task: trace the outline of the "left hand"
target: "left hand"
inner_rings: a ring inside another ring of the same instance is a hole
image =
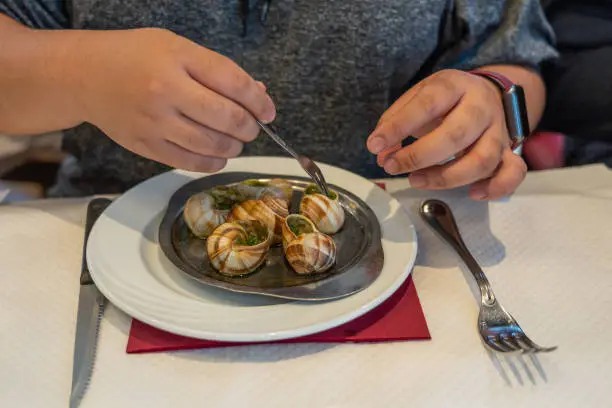
[[[501,198],[514,192],[526,176],[527,168],[525,162],[511,150],[500,92],[495,86],[486,79],[469,73],[455,70],[443,70],[425,79],[400,97],[382,116],[377,127],[368,139],[367,146],[371,153],[378,154],[378,163],[390,174],[411,173],[409,177],[412,187],[423,189],[446,189],[472,184],[469,195],[476,200]],[[411,135],[419,140],[401,149],[401,141]],[[439,165],[444,161],[454,156],[455,160]]]

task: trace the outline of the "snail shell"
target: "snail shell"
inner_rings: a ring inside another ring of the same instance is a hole
[[[316,227],[311,220],[304,216],[299,214],[290,214],[283,220],[282,227],[282,244],[284,249],[286,250],[288,245],[294,240],[301,234],[314,232],[317,231]]]
[[[336,258],[336,247],[335,243],[331,237],[318,231],[305,233],[299,235],[286,246],[285,253],[286,259],[295,272],[302,275],[306,274],[319,273],[327,271],[334,265]]]
[[[247,200],[241,203],[234,205],[228,217],[228,221],[241,220],[257,220],[262,222],[273,234],[272,243],[278,243],[280,240],[283,219],[288,215],[288,210],[287,203],[283,200],[272,197],[265,197],[261,200]]]
[[[293,194],[293,189],[292,184],[288,181],[284,179],[271,179],[268,184],[269,184],[268,188],[262,192],[262,196],[268,195],[272,195],[276,197],[284,200],[289,203],[291,201]]]
[[[291,183],[283,179],[272,179],[269,181],[262,181],[254,179],[249,179],[237,184],[236,186],[236,190],[252,199],[261,199],[266,196],[272,196],[284,200],[288,203],[291,201],[293,190]]]
[[[233,276],[240,276],[253,272],[263,263],[269,250],[272,238],[270,232],[264,224],[256,220],[223,223],[217,227],[207,239],[206,248],[211,265],[220,273]]]
[[[309,193],[309,189],[306,189],[303,197],[300,203],[300,213],[310,219],[315,225],[319,231],[328,234],[333,234],[339,231],[343,225],[345,220],[345,215],[344,210],[339,201],[337,193],[333,191],[330,192],[333,198],[331,198],[317,192]]]
[[[228,210],[223,210],[218,208],[216,201],[213,196],[206,192],[201,192],[191,196],[187,201],[183,213],[183,217],[187,225],[194,235],[200,238],[206,238],[216,227],[225,222],[229,212]]]

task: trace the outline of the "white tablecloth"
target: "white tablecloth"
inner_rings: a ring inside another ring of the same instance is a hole
[[[471,203],[464,190],[432,194],[407,189],[405,180],[389,182],[389,189],[406,207],[419,229],[419,256],[413,274],[433,339],[390,344],[330,345],[270,345],[129,356],[124,352],[131,319],[111,305],[102,322],[97,361],[89,390],[83,401],[82,407],[292,407],[352,408],[357,407],[610,407],[609,387],[612,382],[612,249],[612,172],[600,165],[584,168],[531,174],[512,199],[491,203]],[[66,407],[71,383],[72,359],[85,208],[85,200],[52,200],[37,203],[0,206],[0,407]],[[419,220],[414,209],[424,197],[442,197],[453,207],[466,241],[486,271],[501,302],[511,311],[532,338],[543,345],[559,345],[558,352],[539,356],[536,360],[490,356],[482,347],[475,326],[478,307],[465,269],[451,250]]]

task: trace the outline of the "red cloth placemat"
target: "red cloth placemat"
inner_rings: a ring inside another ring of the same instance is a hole
[[[394,294],[379,306],[362,316],[343,325],[318,333],[298,338],[276,341],[268,343],[295,343],[318,342],[334,343],[349,342],[357,343],[362,342],[375,342],[417,340],[426,340],[431,338],[412,278],[410,276]],[[254,343],[220,342],[190,338],[177,335],[163,331],[133,319],[127,346],[127,353],[139,353],[154,352],[249,345]]]

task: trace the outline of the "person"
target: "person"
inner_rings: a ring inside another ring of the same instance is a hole
[[[525,158],[533,169],[545,169],[599,163],[612,167],[612,77],[610,67],[612,63],[612,0],[542,0],[545,13],[554,31],[559,58],[544,63],[542,67],[542,75],[547,87],[547,105],[539,125],[542,131],[537,133],[525,147]]]
[[[545,105],[545,88],[539,73],[539,65],[557,56],[553,34],[538,0],[391,0],[387,1],[211,0],[172,2],[165,0],[0,0],[0,133],[29,134],[59,129],[64,131],[63,148],[74,158],[63,166],[50,196],[71,196],[120,193],[155,174],[174,168],[213,173],[225,167],[228,159],[243,155],[277,155],[283,152],[261,133],[257,121],[274,124],[284,138],[303,154],[370,178],[408,174],[413,188],[444,189],[470,185],[469,194],[475,200],[500,198],[512,193],[525,177],[526,164],[511,148],[499,89],[488,79],[468,71],[484,70],[498,73],[524,87],[531,129],[538,124]]]

